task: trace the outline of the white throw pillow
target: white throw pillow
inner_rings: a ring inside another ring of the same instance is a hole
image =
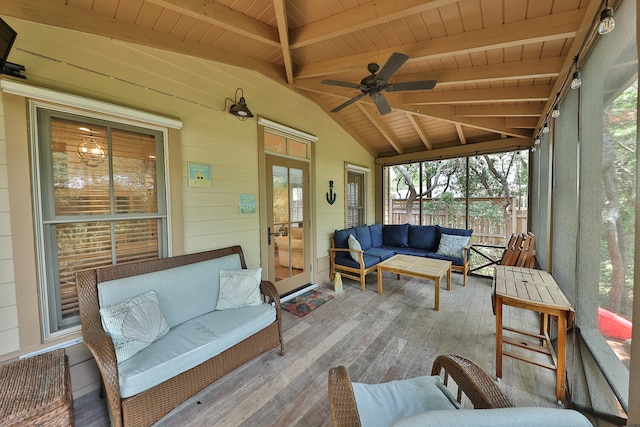
[[[167,333],[170,329],[159,307],[156,293],[151,290],[117,304],[99,309],[103,327],[111,337],[114,344],[117,359],[119,363],[131,357],[148,346],[153,342]]]
[[[222,310],[254,305],[258,305],[262,303],[260,292],[261,275],[262,269],[258,268],[255,269],[225,270],[220,270],[220,290],[218,300],[216,306],[216,310]]]
[[[348,245],[349,249],[354,249],[361,250],[361,245],[357,239],[355,238],[353,234],[349,234],[348,241]],[[350,255],[354,260],[355,261],[359,263],[360,257],[359,259],[359,254],[355,252],[350,252]]]
[[[440,255],[456,258],[463,258],[463,249],[468,243],[471,236],[453,235],[446,234],[442,233],[438,248],[436,253]]]

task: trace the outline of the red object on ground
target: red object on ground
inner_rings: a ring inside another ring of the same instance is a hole
[[[631,339],[632,335],[632,322],[612,312],[601,307],[598,307],[598,329],[605,337],[626,340]]]

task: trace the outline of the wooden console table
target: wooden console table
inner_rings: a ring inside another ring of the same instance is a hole
[[[10,363],[0,366],[0,427],[33,425],[60,427],[74,426],[73,405],[68,363],[63,349],[58,349],[53,351]]]
[[[565,396],[566,372],[566,333],[567,327],[573,320],[574,310],[551,275],[544,271],[526,268],[506,266],[495,266],[494,291],[496,323],[496,378],[502,378],[502,356],[508,356],[549,369],[556,371],[556,397],[559,403],[563,403]],[[540,334],[537,334],[512,328],[503,325],[502,310],[503,305],[511,306],[535,311],[541,314]],[[503,350],[503,344],[509,344],[513,346],[548,355],[552,363],[545,363]],[[554,351],[549,336],[549,316],[557,317],[558,328],[557,347],[557,357]],[[503,330],[509,331],[537,339],[541,344],[535,344],[511,337],[503,337]]]

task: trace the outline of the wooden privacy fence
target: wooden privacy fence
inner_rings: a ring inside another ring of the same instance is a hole
[[[527,233],[527,214],[528,210],[526,206],[519,206],[517,198],[512,198],[510,204],[505,211],[502,207],[504,203],[504,198],[469,198],[470,205],[482,202],[492,204],[503,215],[488,217],[474,216],[470,213],[468,227],[474,230],[471,243],[504,246],[512,234]],[[466,228],[464,203],[466,199],[454,199],[452,204],[446,205],[440,200],[434,200],[429,197],[413,201],[411,215],[407,215],[406,205],[407,199],[392,199],[391,212],[386,213],[386,224],[402,224],[406,223],[428,225],[438,224],[445,227]],[[420,213],[420,201],[425,207],[432,203],[436,206],[441,205],[436,209],[424,209]]]

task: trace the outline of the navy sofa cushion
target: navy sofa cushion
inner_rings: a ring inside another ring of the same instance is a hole
[[[371,239],[370,235],[369,226],[363,225],[365,226],[359,226],[355,228],[355,236],[360,244],[362,250],[366,250],[372,247]]]
[[[430,258],[447,261],[451,261],[453,265],[462,266],[463,266],[463,260],[462,258],[458,258],[450,257],[438,254],[435,252],[430,252],[426,255]]]
[[[365,251],[365,255],[377,256],[378,257],[383,261],[395,255],[396,251],[388,249],[384,247],[372,247]]]
[[[389,246],[404,247],[408,246],[408,238],[409,224],[403,224],[401,225],[386,225],[382,228],[383,238],[383,242],[384,246]]]
[[[371,247],[378,248],[376,247],[380,247],[384,244],[383,243],[382,224],[375,224],[370,226],[369,227],[370,234],[371,240]]]
[[[396,253],[399,254],[415,256],[425,257],[431,252],[427,249],[417,248],[412,247],[408,247],[396,248]]]
[[[359,262],[354,261],[351,257],[347,255],[347,257],[336,257],[335,260],[336,264],[342,265],[358,269],[360,266]],[[381,260],[380,257],[368,255],[364,254],[363,256],[365,267],[366,268],[372,267],[382,261]]]
[[[471,236],[473,232],[473,229],[467,229],[469,230],[461,229],[442,227],[440,227],[440,232],[443,234],[455,235],[464,236]]]
[[[409,225],[408,242],[408,247],[415,248],[426,249],[430,251],[437,249],[440,237],[440,227],[437,225],[421,226],[423,225]]]
[[[348,229],[340,230],[335,230],[334,235],[334,242],[336,248],[348,249],[348,237],[350,234],[355,236],[355,230],[352,228]],[[335,258],[336,260],[341,259],[347,258],[351,259],[350,252],[342,251],[336,253]]]

